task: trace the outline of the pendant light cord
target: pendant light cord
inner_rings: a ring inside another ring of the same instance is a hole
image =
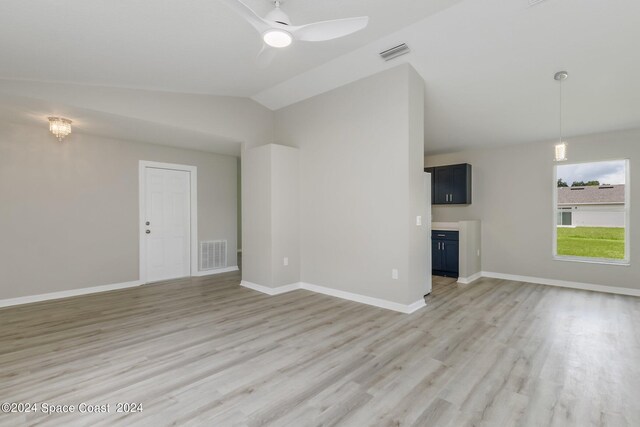
[[[563,106],[562,87],[563,79],[560,79],[559,82],[559,123],[560,143],[563,143],[563,125],[562,121],[563,111]]]

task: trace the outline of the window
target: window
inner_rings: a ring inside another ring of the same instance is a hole
[[[555,169],[554,226],[554,255],[556,259],[574,261],[598,262],[616,264],[629,264],[629,229],[628,225],[629,211],[629,162],[625,160],[556,165]]]
[[[557,225],[560,226],[571,226],[572,224],[572,215],[571,208],[558,208],[557,217],[558,215],[558,220]]]

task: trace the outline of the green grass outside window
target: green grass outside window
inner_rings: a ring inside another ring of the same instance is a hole
[[[557,230],[557,254],[560,256],[569,256],[595,258],[612,259],[621,260],[625,258],[625,228],[593,227],[583,227],[569,228],[559,227]]]

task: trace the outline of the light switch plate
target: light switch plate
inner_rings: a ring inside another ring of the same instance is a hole
[[[398,278],[398,270],[396,269],[392,269],[392,279],[397,280]]]
[[[421,226],[422,224],[422,218],[421,216],[417,216],[416,219],[416,224],[417,226]]]
[[[289,264],[289,259],[288,257],[284,257],[283,264],[284,266],[288,266]]]

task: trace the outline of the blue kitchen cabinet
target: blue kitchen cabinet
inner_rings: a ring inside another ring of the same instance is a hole
[[[424,168],[425,172],[431,173],[432,187],[432,205],[460,205],[471,204],[472,200],[472,168],[470,164],[459,164],[453,165]]]
[[[459,231],[448,231],[432,230],[432,275],[451,277],[458,277],[459,269]]]

